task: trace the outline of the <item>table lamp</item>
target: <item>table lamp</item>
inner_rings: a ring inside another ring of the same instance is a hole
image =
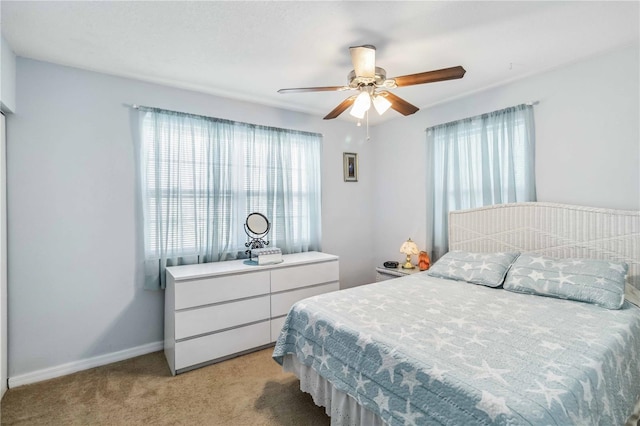
[[[405,242],[403,243],[400,249],[400,253],[406,254],[406,262],[402,266],[403,269],[414,269],[415,267],[411,262],[411,255],[418,255],[419,251],[417,246],[415,242],[413,242],[410,238]]]

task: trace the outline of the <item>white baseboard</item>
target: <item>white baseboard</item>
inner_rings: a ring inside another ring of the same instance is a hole
[[[164,341],[159,341],[140,346],[94,357],[68,363],[8,378],[8,387],[12,388],[58,377],[124,360],[138,356],[158,351],[163,349],[164,345]]]

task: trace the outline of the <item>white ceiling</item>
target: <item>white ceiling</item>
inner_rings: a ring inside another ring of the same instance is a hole
[[[347,92],[329,92],[277,94],[279,88],[318,86],[339,86],[347,83],[347,74],[352,69],[348,46],[372,44],[377,47],[376,65],[385,68],[390,77],[461,65],[468,71],[463,79],[395,89],[393,93],[422,108],[553,68],[624,45],[639,42],[639,2],[523,2],[519,1],[473,2],[434,1],[428,2],[138,2],[129,1],[67,2],[27,2],[2,0],[0,4],[2,34],[18,56],[164,84],[318,115],[320,119],[351,93]],[[372,123],[400,116],[394,111],[389,111],[380,119],[371,114]],[[340,119],[352,119],[347,112]]]

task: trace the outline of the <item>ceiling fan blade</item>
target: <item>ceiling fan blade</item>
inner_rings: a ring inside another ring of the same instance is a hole
[[[336,118],[353,104],[356,98],[356,96],[352,96],[348,98],[347,98],[322,119],[327,120]]]
[[[400,87],[435,82],[462,78],[467,71],[461,66],[454,67],[431,71],[403,76],[393,78],[397,86]]]
[[[369,45],[364,45],[349,48],[355,73],[357,77],[362,77],[375,78],[375,54],[376,50],[375,46]]]
[[[311,92],[334,91],[338,91],[349,90],[349,87],[341,86],[329,86],[325,87],[318,87],[296,88],[290,88],[282,89],[278,90],[278,93],[292,93]]]
[[[391,102],[391,108],[406,116],[413,114],[419,110],[419,108],[409,103],[403,99],[397,96],[390,92],[386,91],[382,91],[377,94],[384,97]]]

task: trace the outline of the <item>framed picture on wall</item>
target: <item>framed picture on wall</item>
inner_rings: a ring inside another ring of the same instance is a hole
[[[358,182],[358,153],[353,153],[343,152],[343,164],[344,182]]]

